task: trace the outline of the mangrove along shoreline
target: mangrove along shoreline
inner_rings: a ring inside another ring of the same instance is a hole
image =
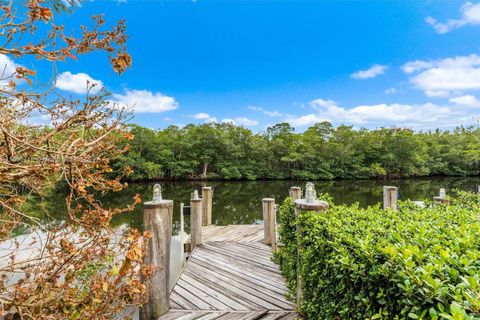
[[[480,174],[480,130],[476,127],[460,127],[452,131],[437,130],[424,132],[419,132],[403,128],[357,129],[343,125],[334,128],[329,122],[322,122],[314,125],[302,133],[295,133],[293,128],[287,123],[280,123],[268,128],[263,132],[255,133],[248,129],[228,123],[213,123],[197,125],[190,124],[184,127],[171,126],[162,130],[155,130],[131,124],[130,129],[134,140],[120,140],[121,146],[131,145],[129,151],[114,160],[113,167],[117,169],[131,167],[134,171],[127,179],[133,181],[178,180],[287,180],[380,179],[449,176],[476,176]]]

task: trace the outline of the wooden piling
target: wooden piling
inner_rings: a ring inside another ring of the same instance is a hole
[[[203,226],[207,226],[212,224],[212,209],[213,191],[211,187],[202,187],[202,212],[203,216],[202,220]]]
[[[297,306],[300,306],[303,300],[303,280],[301,276],[301,258],[300,254],[301,248],[301,242],[300,240],[303,236],[303,232],[300,224],[298,222],[296,226],[297,248],[297,279],[296,294]],[[299,214],[301,210],[306,211],[315,211],[316,213],[328,211],[329,205],[326,201],[316,200],[309,202],[305,199],[299,199],[295,201],[295,212],[294,210],[295,219],[298,221]]]
[[[183,246],[184,224],[184,203],[180,203],[180,232],[182,244]]]
[[[190,239],[191,239],[191,249],[192,253],[195,247],[202,244],[202,220],[203,222],[202,215],[202,199],[193,197],[190,201],[190,205],[191,209],[190,216],[191,230],[190,228],[191,235]]]
[[[291,187],[290,190],[290,196],[292,197],[293,201],[297,200],[302,198],[302,191],[300,187]]]
[[[270,228],[271,244],[272,252],[276,252],[277,250],[277,235],[276,228],[277,222],[276,224],[277,218],[278,204],[275,204],[274,202],[274,208],[271,212],[272,215],[270,217]]]
[[[263,210],[264,232],[264,243],[272,246],[272,250],[275,251],[276,249],[276,235],[275,228],[276,220],[275,199],[271,198],[263,198],[262,201]]]
[[[398,188],[393,186],[384,186],[383,189],[383,208],[385,211],[388,207],[394,210],[397,210],[397,196]]]
[[[146,265],[153,265],[156,271],[152,278],[150,278],[145,282],[149,291],[148,298],[148,303],[141,307],[140,316],[140,320],[150,320],[157,319],[162,315],[169,311],[170,257],[172,230],[173,208],[173,200],[161,200],[159,201],[144,202],[144,227],[145,231],[150,231],[152,235],[148,245],[148,255],[145,256],[144,261]]]

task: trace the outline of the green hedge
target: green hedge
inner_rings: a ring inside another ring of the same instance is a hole
[[[480,249],[479,196],[467,193],[457,193],[450,206],[429,204],[426,209],[421,209],[410,202],[400,202],[398,211],[382,210],[378,205],[364,209],[356,205],[349,206],[332,204],[328,213],[301,212],[299,220],[304,233],[299,240],[301,244],[301,274],[304,280],[304,301],[300,308],[308,319],[480,319]],[[295,224],[292,199],[287,198],[279,210],[280,238],[284,245],[276,255],[293,296],[296,282],[297,239],[295,235]]]

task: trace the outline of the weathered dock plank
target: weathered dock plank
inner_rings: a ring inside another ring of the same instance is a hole
[[[236,225],[220,226],[211,225],[207,226],[202,226],[202,236],[203,242],[258,242],[262,241],[264,236],[263,225]],[[187,238],[186,242],[190,242],[190,238]]]
[[[191,255],[170,295],[170,304],[171,310],[158,320],[181,319],[205,320],[209,319],[222,320],[256,320],[298,319],[298,315],[295,311],[295,305],[285,297],[287,290],[278,266],[272,262],[272,251],[270,247],[262,243],[264,235],[263,225],[232,225],[228,226],[207,226],[202,228],[204,243],[196,247]]]
[[[296,319],[296,315],[291,312],[285,311],[266,311],[268,310],[260,311],[212,311],[184,310],[175,310],[171,309],[169,313],[161,317],[162,320],[171,320],[175,319],[182,320],[291,320]]]
[[[268,246],[262,244],[251,246],[246,243],[209,242],[197,247],[190,258],[174,288],[172,293],[186,298],[192,304],[196,306],[192,309],[206,310],[210,309],[217,310],[256,310],[262,309],[273,310],[293,310],[294,305],[284,297],[286,290],[278,266],[271,261],[272,254]],[[223,299],[228,296],[228,300]],[[172,309],[176,306],[172,304]]]

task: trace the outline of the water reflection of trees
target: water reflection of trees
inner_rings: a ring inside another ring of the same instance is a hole
[[[357,202],[363,207],[375,204],[382,200],[383,185],[393,185],[399,187],[400,199],[424,200],[438,194],[439,189],[443,187],[447,189],[447,193],[454,189],[458,189],[474,191],[480,179],[468,177],[463,178],[453,177],[385,181],[369,180],[316,181],[315,185],[318,193],[329,193],[336,203],[342,203],[351,204]],[[274,197],[278,203],[288,196],[289,188],[294,185],[304,187],[305,182],[293,181],[251,181],[231,182],[208,182],[207,185],[214,187],[213,210],[213,223],[218,225],[237,224],[250,224],[262,219],[262,206],[261,199],[267,197]],[[180,201],[189,206],[190,193],[195,189],[201,190],[205,183],[199,182],[162,182],[163,198],[174,200],[173,230],[176,235],[180,229]],[[114,207],[119,207],[131,202],[133,196],[138,193],[145,202],[152,198],[153,183],[135,183],[120,192],[107,195],[101,198],[102,204]],[[55,196],[38,202],[30,208],[30,212],[37,212],[55,212],[54,216],[48,219],[64,219],[64,196],[58,192]],[[142,230],[143,224],[143,211],[140,204],[131,212],[119,215],[112,219],[113,226],[128,225]],[[185,230],[189,233],[189,217],[185,216]],[[42,206],[46,210],[39,210]]]

